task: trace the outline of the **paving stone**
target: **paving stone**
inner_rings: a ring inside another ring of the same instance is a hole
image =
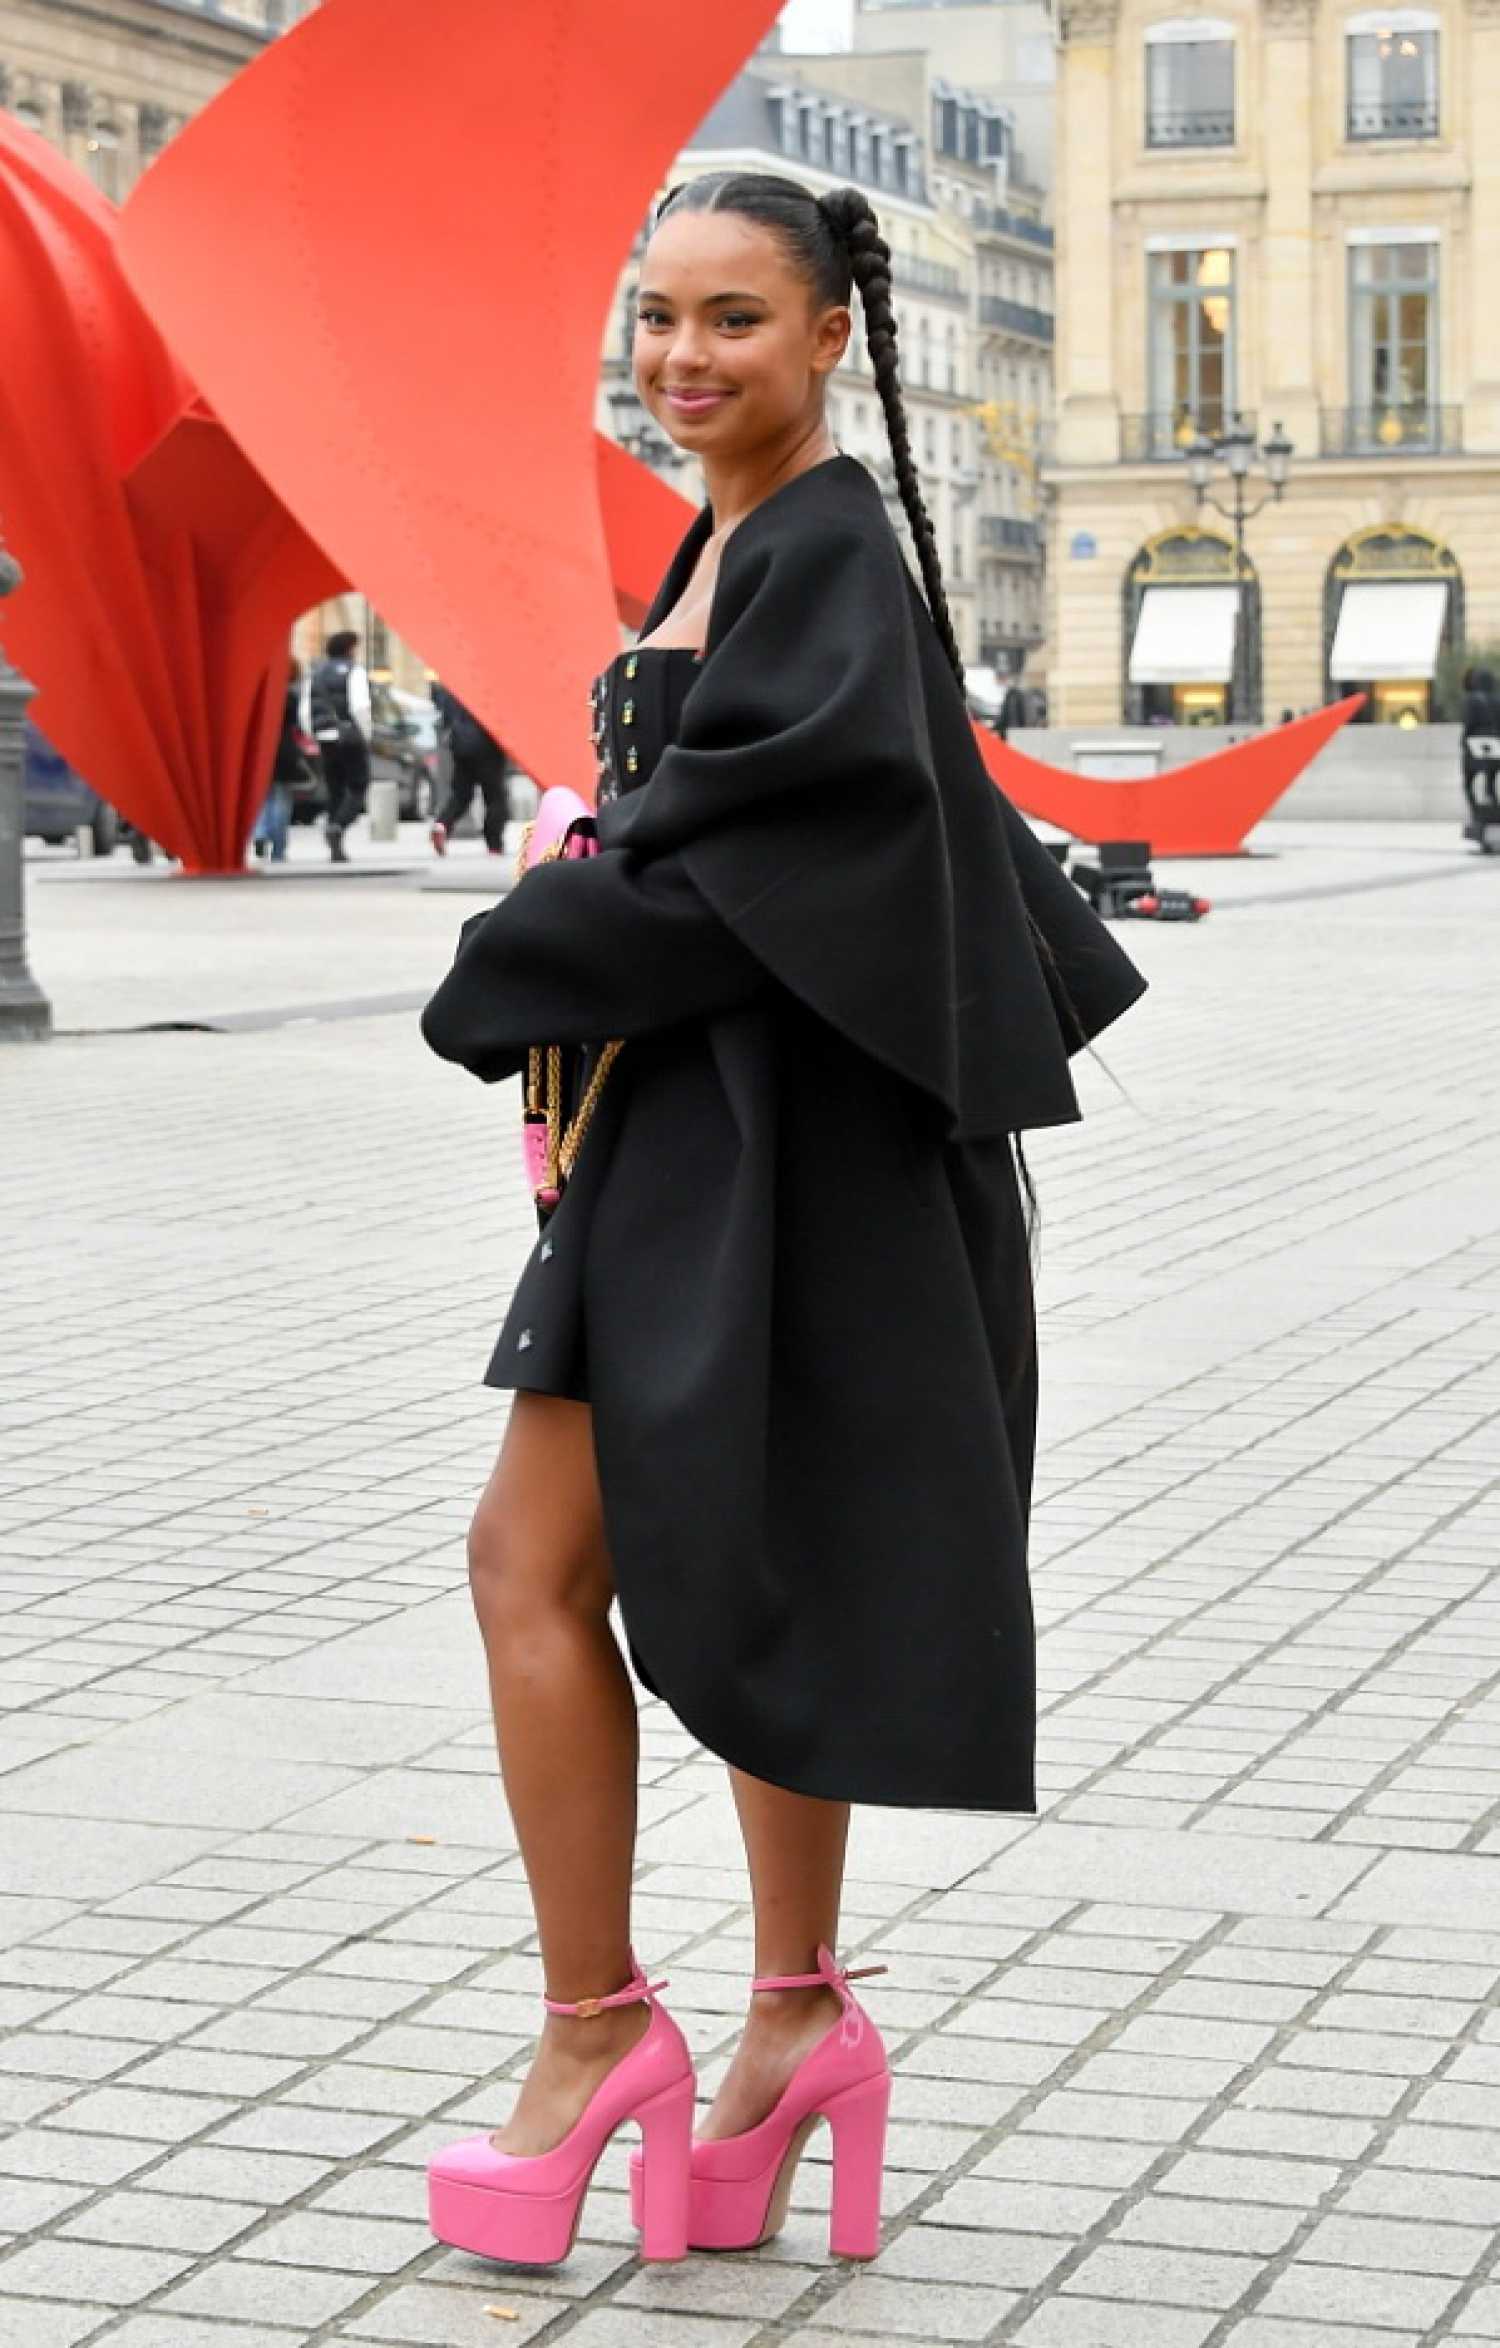
[[[4,2262],[5,2291],[44,2299],[81,2298],[107,2306],[128,2306],[158,2291],[184,2271],[189,2261],[183,2257],[134,2247],[108,2246],[56,2238],[23,2246]]]
[[[1052,2299],[1033,2313],[1014,2335],[1021,2348],[1082,2348],[1085,2340],[1090,2348],[1200,2348],[1217,2326],[1217,2316],[1161,2306],[1138,2306],[1069,2296]]]
[[[98,2330],[108,2312],[103,2306],[85,2307],[0,2296],[0,2348],[68,2348]]]
[[[383,2297],[375,2308],[340,2327],[339,2339],[396,2344],[394,2348],[495,2348],[498,2342],[522,2343],[534,2337],[563,2313],[567,2302],[512,2293],[503,2274],[498,2273],[489,2292],[419,2283],[403,2286]],[[497,2306],[507,2310],[502,2321],[488,2311]]]
[[[274,2263],[331,2268],[374,2275],[393,2273],[432,2244],[425,2224],[304,2211],[280,2219],[256,2236],[255,2257]]]
[[[817,2321],[832,2331],[872,2332],[882,2336],[931,2337],[944,2341],[983,2341],[1018,2300],[1018,2293],[968,2286],[960,2282],[920,2283],[889,2279],[878,2270],[861,2273],[819,2303]]]
[[[294,2331],[255,2324],[228,2326],[156,2312],[134,2316],[109,2337],[123,2348],[302,2348],[302,2336]]]
[[[271,2326],[284,2325],[307,2334],[369,2295],[372,2278],[272,2265],[256,2261],[252,2243],[237,2255],[208,2265],[172,2289],[161,2301],[161,2312],[241,2323],[250,2315]]]
[[[1091,2251],[1063,2280],[1064,2293],[1078,2292],[1090,2297],[1115,2297],[1158,2305],[1224,2309],[1237,2303],[1256,2274],[1256,2263],[1245,2257],[1184,2250],[1172,2247],[1111,2241]]]
[[[1454,2292],[1452,2280],[1315,2264],[1297,2262],[1283,2270],[1272,2283],[1262,2303],[1266,2313],[1379,2327],[1424,2329],[1437,2323]]]

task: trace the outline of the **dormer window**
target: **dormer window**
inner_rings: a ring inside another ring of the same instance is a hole
[[[1233,28],[1228,22],[1205,17],[1162,21],[1148,28],[1146,36],[1146,144],[1155,150],[1232,146],[1235,138],[1235,70]]]

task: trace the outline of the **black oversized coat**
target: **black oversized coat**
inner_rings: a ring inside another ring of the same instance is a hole
[[[707,1747],[757,1777],[811,1795],[881,1804],[1022,1811],[1034,1808],[1034,1648],[1025,1555],[1036,1396],[1028,1256],[1010,1136],[1077,1116],[1067,1057],[1142,991],[1139,976],[985,773],[955,680],[865,468],[842,456],[795,477],[748,514],[724,545],[704,651],[677,733],[645,785],[601,810],[597,859],[537,869],[498,907],[465,923],[456,962],[422,1017],[432,1048],[490,1080],[517,1072],[529,1043],[627,1039],[571,1185],[521,1280],[503,1343],[530,1342],[561,1260],[582,1280],[596,1452],[624,1623],[637,1671]],[[648,634],[678,599],[713,522],[706,507],[690,528],[645,624]]]

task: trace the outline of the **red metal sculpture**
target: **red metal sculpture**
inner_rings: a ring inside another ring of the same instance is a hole
[[[601,341],[620,268],[667,165],[777,15],[777,0],[719,0],[685,20],[678,0],[328,0],[246,70],[171,144],[123,209],[120,250],[138,292],[251,460],[406,639],[422,651],[538,778],[592,790],[585,685],[619,643],[610,556],[627,574],[626,603],[644,604],[658,547],[676,535],[655,521],[667,492],[616,451],[603,458],[605,507],[619,518],[607,541],[593,443]],[[431,58],[415,95],[407,61]],[[357,190],[357,253],[351,250],[350,190]]]
[[[980,729],[981,748],[991,775],[1018,807],[1090,844],[1114,838],[1146,841],[1156,856],[1236,854],[1248,834],[1336,732],[1362,705],[1364,695],[1355,695],[1301,719],[1253,736],[1236,746],[1140,781],[1111,781],[1087,777],[1037,761]]]
[[[281,710],[289,627],[297,613],[341,585],[340,577],[199,401],[123,277],[115,254],[115,209],[45,141],[0,113],[0,307],[7,345],[0,371],[0,512],[28,583],[3,609],[6,649],[40,688],[34,714],[43,731],[109,801],[193,871],[236,868],[267,783]]]

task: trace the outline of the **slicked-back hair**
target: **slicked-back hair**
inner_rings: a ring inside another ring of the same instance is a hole
[[[926,597],[937,632],[961,689],[964,683],[963,663],[946,598],[934,529],[924,501],[911,443],[900,378],[889,244],[880,233],[878,217],[861,190],[846,185],[818,198],[798,182],[778,175],[739,171],[708,173],[669,191],[656,212],[656,222],[680,212],[732,212],[775,233],[819,306],[848,305],[853,286],[859,287],[868,351],[889,437],[894,474],[908,522]]]

